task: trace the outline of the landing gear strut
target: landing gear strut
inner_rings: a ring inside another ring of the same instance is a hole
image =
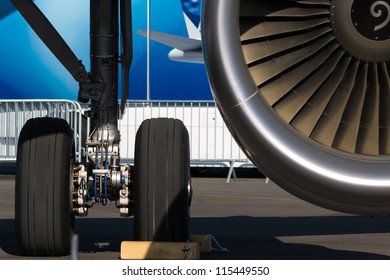
[[[20,138],[17,162],[18,167],[16,185],[16,230],[25,253],[29,255],[65,255],[69,254],[75,216],[86,216],[93,205],[106,205],[113,202],[119,210],[121,216],[132,216],[135,212],[135,228],[136,238],[140,240],[181,241],[188,241],[189,229],[189,151],[188,134],[181,121],[164,119],[148,120],[141,127],[137,137],[135,167],[120,164],[120,133],[118,129],[118,65],[122,67],[122,96],[121,109],[123,114],[128,94],[129,72],[132,57],[131,0],[90,0],[90,25],[91,65],[88,73],[69,47],[32,0],[11,0],[15,6],[38,35],[79,84],[80,88],[78,98],[80,102],[90,103],[91,130],[87,142],[87,154],[83,162],[74,163],[73,159],[74,151],[73,132],[64,120],[45,118],[30,120],[23,129]],[[122,52],[119,56],[118,36],[121,32]],[[153,230],[158,225],[159,230]]]

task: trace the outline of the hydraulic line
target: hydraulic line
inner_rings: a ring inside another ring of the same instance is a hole
[[[97,195],[97,175],[95,172],[94,177],[94,193],[95,201],[97,201],[98,200]],[[99,150],[98,146],[96,146],[95,159],[95,168],[98,169],[99,169],[99,165],[98,160]]]
[[[107,184],[107,173],[104,177],[104,193],[105,199],[103,203],[103,205],[106,205],[108,202]],[[107,171],[108,167],[108,147],[106,147],[105,156],[105,168]]]

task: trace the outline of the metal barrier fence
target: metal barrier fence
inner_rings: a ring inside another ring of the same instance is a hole
[[[239,166],[251,166],[251,163],[236,143],[225,124],[214,101],[136,101],[127,101],[126,112],[119,122],[119,129],[121,133],[121,155],[122,161],[132,163],[134,158],[134,147],[136,133],[143,120],[150,118],[166,117],[180,119],[188,129],[190,140],[191,166],[225,166],[230,168],[228,176],[228,181],[233,174],[235,178],[234,167]],[[67,120],[75,132],[76,154],[77,160],[81,161],[84,152],[83,133],[83,109],[78,102],[67,100],[0,100],[0,161],[16,161],[17,144],[20,130],[28,119],[39,117],[57,117]],[[88,126],[84,125],[84,135],[88,130]]]
[[[252,165],[246,156],[241,150],[231,135],[224,122],[214,101],[140,101],[127,101],[126,113],[120,121],[119,125],[122,137],[121,148],[121,158],[134,159],[134,142],[136,132],[142,121],[149,118],[166,117],[179,119],[183,121],[189,132],[191,161],[191,165],[215,165],[231,167],[230,171],[231,175],[235,175],[233,167],[236,165]]]
[[[0,100],[0,161],[16,161],[17,145],[20,131],[28,119],[40,117],[53,117],[65,119],[70,125],[74,131],[75,142],[76,146],[76,160],[81,161],[83,151],[82,140],[82,108],[78,102],[67,100]]]

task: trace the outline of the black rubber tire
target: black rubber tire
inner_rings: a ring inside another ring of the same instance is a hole
[[[184,125],[180,120],[170,119],[152,119],[143,121],[137,133],[135,148],[135,184],[134,234],[135,240],[144,241],[183,242],[189,240],[189,195],[188,188],[190,177],[190,163],[189,140],[188,132]]]
[[[28,255],[39,256],[62,256],[70,254],[71,245],[74,223],[74,216],[71,204],[72,172],[74,149],[73,131],[65,120],[52,118],[38,118],[29,120],[24,126],[20,134],[18,145],[17,158],[16,189],[15,200],[15,216],[16,234],[24,253]]]

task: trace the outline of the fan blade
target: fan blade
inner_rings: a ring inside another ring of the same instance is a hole
[[[356,84],[350,99],[348,103],[341,121],[339,129],[332,147],[352,153],[356,153],[356,145],[357,143],[360,125],[360,121],[363,114],[364,99],[367,89],[367,85],[368,65],[364,64],[361,69],[356,80]]]
[[[259,86],[273,78],[279,75],[287,69],[305,60],[309,57],[315,54],[325,46],[331,42],[335,38],[330,35],[316,41],[312,45],[308,45],[289,53],[288,55],[277,56],[272,58],[272,60],[268,60],[262,63],[259,63],[249,67],[250,72],[256,84]]]
[[[294,89],[290,94],[274,107],[281,117],[288,123],[293,119],[310,98],[326,79],[334,69],[339,61],[342,54],[333,55],[337,48],[337,44],[332,44],[332,45],[318,53],[313,59],[309,60],[304,64],[295,70],[284,75],[283,81],[277,82],[272,82],[278,86],[285,81],[291,80],[291,83],[295,82],[297,84],[304,80],[301,85]],[[281,89],[276,89],[275,92],[281,92]],[[298,79],[295,77],[301,77]]]
[[[338,87],[342,81],[346,72],[351,59],[350,58],[346,58],[342,60],[333,73],[315,94],[313,97],[306,105],[300,113],[300,114],[295,117],[291,124],[298,130],[302,132],[306,136],[310,136],[329,102],[335,93]]]
[[[390,83],[389,68],[387,68],[385,63],[380,63],[380,72],[381,74],[379,78],[381,82],[380,105],[381,106],[380,111],[380,148],[381,154],[390,154],[390,112],[389,108],[390,100]]]
[[[329,18],[318,18],[298,21],[290,20],[275,22],[270,21],[268,22],[263,22],[256,18],[255,19],[251,18],[246,19],[241,21],[241,41],[260,38],[276,35],[284,34],[303,30],[307,30],[329,23]]]
[[[264,38],[264,40],[253,42],[247,43],[243,42],[243,48],[244,54],[247,64],[253,63],[254,62],[276,54],[284,51],[290,49],[306,44],[315,39],[327,33],[331,32],[331,29],[326,26],[325,27],[311,31],[307,33],[299,34],[295,34],[281,38]]]
[[[360,126],[359,137],[357,145],[357,152],[370,155],[379,155],[379,100],[380,88],[378,76],[378,68],[377,64],[371,64],[368,73],[368,86],[365,98],[365,103],[363,109],[365,113],[362,117]]]
[[[351,64],[346,74],[344,79],[337,90],[327,106],[321,118],[317,124],[311,136],[312,138],[325,145],[331,146],[333,142],[341,121],[342,115],[345,109],[345,107],[353,90],[354,82],[356,79],[359,63],[360,62],[356,61]]]

